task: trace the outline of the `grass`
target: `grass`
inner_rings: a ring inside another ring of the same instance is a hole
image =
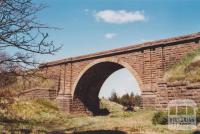
[[[179,61],[175,64],[168,69],[170,70],[167,70],[164,77],[165,79],[166,80],[170,82],[179,81],[188,81],[192,83],[199,82],[200,80],[200,67],[199,69],[200,61],[200,47],[189,53],[185,56]]]
[[[0,130],[4,128],[8,130],[15,129],[27,129],[32,131],[32,133],[57,133],[57,134],[71,131],[84,134],[89,133],[94,133],[94,132],[98,133],[103,132],[106,134],[113,132],[113,134],[124,132],[128,133],[135,132],[143,132],[149,134],[167,134],[171,133],[176,134],[183,134],[183,131],[182,132],[176,131],[172,131],[168,130],[166,125],[152,125],[152,118],[156,110],[150,109],[139,109],[135,112],[124,112],[122,106],[118,104],[106,100],[102,100],[101,107],[106,108],[111,112],[108,116],[92,116],[68,115],[70,114],[59,112],[55,102],[50,101],[41,99],[35,99],[33,100],[18,100],[9,107],[12,112],[9,114],[4,114],[4,120],[0,120]],[[189,132],[184,132],[184,133],[189,134]]]
[[[1,114],[0,120],[1,118],[1,124],[4,128],[9,129],[14,129],[12,128],[19,129],[25,129],[23,128],[29,129],[33,129],[46,130],[47,127],[56,124],[54,125],[59,125],[64,123],[64,114],[59,111],[57,106],[54,102],[47,100],[42,99],[24,100],[17,99],[15,102],[8,107],[8,112],[3,112],[2,110],[0,116]]]

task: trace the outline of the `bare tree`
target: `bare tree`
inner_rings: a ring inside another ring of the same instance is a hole
[[[49,37],[48,33],[42,32],[43,30],[51,28],[47,26],[47,25],[39,23],[37,19],[37,13],[42,10],[46,6],[41,4],[39,5],[34,4],[31,0],[0,0],[0,54],[1,52],[0,61],[0,68],[5,65],[9,63],[10,66],[11,64],[11,68],[12,70],[14,66],[22,67],[20,68],[26,68],[32,66],[34,66],[38,64],[34,59],[35,54],[53,54],[61,48],[59,47],[55,47],[54,43],[51,41],[47,41],[48,35]],[[9,53],[10,50],[14,51],[14,53]]]

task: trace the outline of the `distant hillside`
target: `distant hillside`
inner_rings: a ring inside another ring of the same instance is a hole
[[[200,48],[199,48],[189,53],[178,62],[174,65],[166,72],[164,77],[165,79],[166,80],[170,82],[179,81],[188,81],[192,83],[199,82],[200,80]]]

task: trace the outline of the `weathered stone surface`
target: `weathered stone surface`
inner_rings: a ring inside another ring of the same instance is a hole
[[[166,108],[168,103],[170,100],[179,99],[190,99],[194,100],[197,104],[200,104],[200,83],[191,84],[188,82],[184,82],[184,84],[180,82],[174,82],[172,83],[167,83],[165,87],[166,88],[160,89],[159,86],[158,86],[157,99],[160,105],[156,105],[157,108]],[[161,94],[165,94],[166,95],[161,95]],[[158,85],[160,84],[159,82]],[[163,91],[158,91],[161,90]],[[163,84],[162,82],[161,84]],[[169,85],[171,86],[168,86]],[[161,106],[163,107],[160,107]]]
[[[57,96],[57,91],[55,89],[45,88],[35,88],[27,90],[26,90],[18,94],[19,97],[30,98],[41,98],[46,99],[55,100]]]
[[[99,103],[98,94],[101,87],[105,80],[114,72],[122,68],[127,68],[135,77],[139,84],[142,94],[143,107],[164,107],[167,105],[168,101],[176,98],[189,95],[188,89],[183,88],[188,84],[186,83],[176,84],[176,85],[164,82],[165,81],[159,82],[162,80],[164,73],[170,66],[174,64],[189,52],[200,46],[199,40],[200,38],[200,33],[183,36],[173,38],[150,42],[145,43],[122,48],[81,56],[50,62],[41,65],[40,68],[46,75],[54,79],[57,83],[57,89],[59,92],[57,99],[60,103],[62,109],[70,112],[83,113],[89,111],[93,113],[98,112]]]

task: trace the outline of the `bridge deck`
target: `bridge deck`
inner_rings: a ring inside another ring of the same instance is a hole
[[[199,41],[200,37],[200,32],[197,33],[181,36],[171,38],[163,39],[160,40],[147,42],[139,44],[132,45],[125,47],[115,49],[99,52],[94,53],[80,56],[75,57],[67,58],[60,60],[53,61],[42,64],[38,67],[42,68],[44,67],[57,65],[66,63],[75,62],[83,60],[85,60],[93,58],[102,57],[112,55],[116,55],[120,53],[124,53],[129,51],[140,50],[151,47],[155,47],[167,45],[176,43],[177,44],[179,42],[184,42],[192,40]]]

